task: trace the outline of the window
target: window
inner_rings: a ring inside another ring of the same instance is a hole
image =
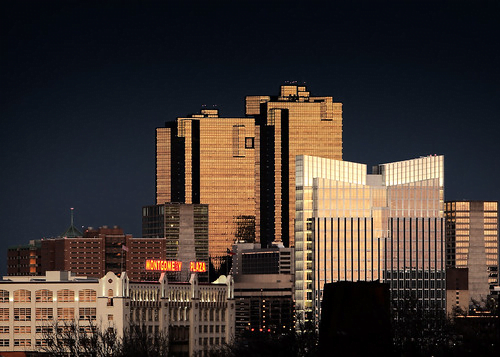
[[[36,346],[42,347],[40,346],[46,346],[48,345],[48,341],[45,339],[36,339],[35,344],[36,342]]]
[[[79,301],[82,302],[96,302],[96,291],[91,289],[85,289],[79,291]]]
[[[9,326],[0,326],[0,334],[8,334],[10,330]]]
[[[245,149],[254,149],[254,138],[252,137],[246,137],[245,140]]]
[[[108,321],[113,321],[114,317],[113,318],[113,314],[109,314],[107,315],[108,317]]]
[[[9,308],[0,308],[0,321],[9,321]]]
[[[57,308],[57,316],[58,320],[73,320],[74,318],[74,308]]]
[[[43,290],[37,290],[35,293],[35,301],[38,302],[52,302],[53,300],[53,292],[49,290],[45,289],[41,289]]]
[[[58,302],[74,302],[74,291],[72,290],[66,289],[62,289],[57,292],[57,298]]]
[[[5,290],[0,290],[0,303],[8,303],[9,301],[9,291]]]
[[[31,292],[27,290],[23,289],[18,290],[14,291],[14,302],[31,302]]]
[[[9,346],[9,341],[10,343],[9,339],[0,339],[0,346],[7,347]]]
[[[39,321],[45,321],[53,319],[53,309],[51,308],[36,308],[35,315],[36,313],[36,320]]]
[[[31,321],[31,308],[14,308],[14,321]]]
[[[31,339],[14,339],[14,346],[24,346],[28,347],[31,346]]]
[[[18,333],[23,334],[25,333],[30,334],[31,332],[31,326],[15,326],[14,329],[14,333]]]
[[[53,332],[53,328],[49,326],[36,326],[36,333],[51,333]]]
[[[84,307],[86,308],[79,308],[79,320],[95,320],[96,318],[96,308],[88,307]]]

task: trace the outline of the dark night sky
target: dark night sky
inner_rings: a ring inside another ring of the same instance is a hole
[[[495,2],[442,2],[428,1],[368,2],[354,1],[347,5],[330,2],[256,1],[205,1],[176,5],[154,2],[1,1],[0,8],[1,169],[0,188],[1,216],[0,274],[6,274],[6,247],[62,233],[69,224],[69,209],[74,206],[76,226],[118,225],[139,238],[141,234],[141,206],[154,203],[155,161],[155,128],[177,117],[196,112],[204,105],[217,105],[222,116],[243,116],[245,95],[275,95],[285,81],[305,82],[312,94],[330,96],[343,103],[344,159],[371,165],[433,154],[445,154],[445,199],[499,200],[500,154],[499,132],[500,74],[500,5]]]

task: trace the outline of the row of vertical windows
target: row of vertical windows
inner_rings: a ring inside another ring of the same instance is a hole
[[[75,291],[67,289],[63,289],[58,291],[57,292],[57,300],[60,302],[75,302]],[[45,289],[35,291],[35,302],[53,302],[53,292],[49,290]],[[23,289],[14,291],[14,302],[22,303],[23,302],[31,302],[31,291]],[[82,302],[96,302],[96,291],[92,289],[85,289],[79,291],[79,300]],[[5,290],[0,290],[0,303],[5,303],[9,302],[9,291]]]

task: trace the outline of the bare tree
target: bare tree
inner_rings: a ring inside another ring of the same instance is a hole
[[[121,349],[121,341],[117,336],[114,328],[102,329],[97,326],[94,321],[89,319],[88,323],[82,324],[75,320],[66,320],[62,321],[56,320],[42,327],[42,338],[38,347],[38,351],[48,354],[51,356],[104,357],[116,356]]]
[[[126,329],[121,344],[121,350],[118,356],[127,357],[139,356],[150,357],[168,356],[169,352],[169,342],[166,334],[156,331],[158,332],[151,333],[146,331],[146,326],[133,324]]]

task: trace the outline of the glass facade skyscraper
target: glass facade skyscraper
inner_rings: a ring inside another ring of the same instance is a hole
[[[297,311],[307,320],[319,319],[322,290],[325,283],[340,281],[380,280],[390,284],[392,299],[396,303],[410,295],[421,303],[422,307],[445,309],[443,245],[444,234],[443,219],[444,161],[443,156],[430,156],[417,159],[379,165],[373,168],[373,174],[367,174],[366,165],[355,163],[308,156],[298,156],[296,163],[296,222],[295,226],[296,290]]]
[[[342,160],[342,104],[334,102],[332,97],[312,97],[305,86],[291,85],[283,85],[279,96],[246,96],[246,114],[255,117],[261,131],[260,171],[261,213],[261,236],[268,245],[272,240],[281,241],[287,246],[294,246],[295,190],[295,159],[297,155],[306,155],[317,156],[332,159]]]
[[[246,101],[246,118],[220,118],[217,110],[203,109],[201,113],[166,123],[165,127],[156,129],[156,204],[170,202],[207,204],[209,208],[209,252],[211,257],[223,255],[235,240],[250,242],[261,242],[263,246],[269,246],[272,241],[281,242],[288,247],[294,246],[295,192],[295,156],[300,155],[312,155],[342,160],[342,104],[334,102],[332,97],[311,97],[305,86],[283,85],[278,96],[247,96]]]
[[[258,185],[256,183],[256,173],[259,169],[258,164],[258,152],[259,134],[253,118],[220,118],[217,110],[202,110],[200,114],[185,118],[178,118],[176,122],[167,123],[166,127],[157,129],[156,201],[158,205],[167,202],[198,203],[207,204],[209,211],[209,252],[211,256],[225,255],[227,250],[237,238],[251,243],[259,239]]]

